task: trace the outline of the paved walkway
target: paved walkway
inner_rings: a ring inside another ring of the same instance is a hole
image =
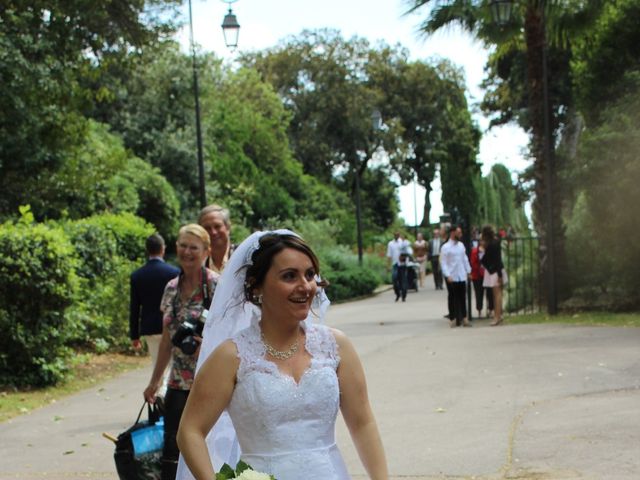
[[[392,291],[372,298],[331,307],[327,323],[345,331],[353,340],[362,357],[367,374],[371,399],[383,436],[391,472],[394,479],[639,479],[640,471],[640,329],[541,325],[488,327],[488,320],[478,320],[473,328],[450,328],[443,317],[446,293],[429,287],[417,293],[410,293],[406,303],[394,303]],[[141,391],[148,379],[149,369],[140,369],[0,425],[0,479],[117,479],[112,459],[113,445],[101,436],[102,432],[119,433],[131,423],[141,403]],[[356,480],[365,476],[341,420],[338,425],[338,438],[346,461]]]

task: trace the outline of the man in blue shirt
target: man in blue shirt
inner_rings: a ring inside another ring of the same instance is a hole
[[[152,360],[152,369],[156,362],[163,326],[162,320],[163,316],[160,307],[166,284],[172,279],[179,275],[179,269],[164,262],[165,244],[164,239],[157,233],[148,237],[145,244],[148,260],[145,265],[133,272],[130,278],[130,336],[133,347],[137,350],[141,348],[140,336],[143,336],[147,344]]]

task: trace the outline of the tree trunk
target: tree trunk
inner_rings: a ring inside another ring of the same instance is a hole
[[[527,57],[527,79],[529,99],[529,110],[531,119],[532,137],[531,143],[534,160],[535,196],[533,203],[533,218],[536,229],[541,238],[541,250],[546,252],[546,247],[542,247],[545,242],[546,222],[544,203],[544,196],[546,195],[544,147],[544,115],[543,74],[542,63],[544,43],[544,28],[537,1],[531,0],[528,6],[524,25]]]
[[[430,198],[430,194],[432,190],[430,184],[425,186],[426,191],[425,194],[425,200],[423,212],[423,217],[419,227],[430,227],[430,213],[431,207]]]
[[[532,135],[532,151],[534,159],[535,197],[532,206],[534,224],[540,238],[539,249],[540,274],[544,286],[548,280],[550,264],[554,266],[554,279],[559,270],[557,261],[564,258],[563,250],[564,242],[557,240],[562,237],[561,206],[557,200],[559,196],[555,195],[556,173],[554,166],[555,124],[552,113],[552,105],[548,105],[548,147],[549,159],[545,155],[545,106],[544,83],[545,29],[543,13],[544,2],[537,0],[530,0],[527,8],[524,27],[527,50],[527,78]],[[548,236],[549,216],[551,214],[553,239]],[[549,241],[553,241],[553,260],[549,254]],[[550,214],[547,196],[551,193]],[[557,283],[554,289],[554,295],[560,290]],[[546,289],[542,288],[541,291],[547,301]],[[546,172],[548,160],[550,172]]]

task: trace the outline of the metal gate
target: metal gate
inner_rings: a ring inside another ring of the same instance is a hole
[[[539,241],[537,237],[516,237],[502,240],[502,258],[509,280],[503,292],[504,312],[508,314],[534,313],[540,311],[541,301],[541,285],[539,275],[539,268],[538,255]]]

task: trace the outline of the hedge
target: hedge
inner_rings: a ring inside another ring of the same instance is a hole
[[[65,360],[69,352],[65,347],[69,331],[65,310],[73,301],[78,284],[78,279],[75,274],[77,259],[72,245],[62,230],[52,226],[4,223],[0,229],[0,329],[3,333],[0,337],[0,383],[7,385],[28,385],[41,386],[55,383],[65,375]]]
[[[377,274],[370,269],[363,267],[352,267],[345,270],[330,272],[327,276],[330,284],[327,288],[327,295],[331,301],[339,301],[370,294],[375,290],[379,283]]]
[[[144,262],[145,254],[144,246],[146,238],[154,232],[154,228],[142,219],[129,213],[97,215],[79,220],[64,223],[64,228],[71,240],[80,259],[78,270],[80,286],[76,300],[68,312],[73,330],[69,343],[90,347],[98,351],[116,348],[122,350],[128,343],[128,323],[129,275]]]
[[[328,280],[330,284],[326,290],[330,301],[340,301],[371,294],[380,283],[380,275],[376,268],[369,258],[362,266],[358,264],[357,256],[347,249],[337,246],[331,249],[325,248],[319,250],[322,277]]]
[[[134,269],[143,264],[145,240],[155,229],[141,218],[128,213],[96,215],[88,218],[36,224],[26,209],[18,223],[6,223],[0,226],[0,327],[3,333],[0,343],[0,385],[42,386],[56,383],[64,377],[68,360],[73,348],[92,348],[95,352],[128,348],[128,320],[129,276]],[[372,293],[380,281],[381,264],[375,258],[366,257],[364,267],[358,264],[356,255],[346,247],[333,246],[328,238],[319,248],[322,275],[331,282],[327,292],[331,300],[339,301]]]
[[[72,222],[72,224],[86,226],[98,232],[103,236],[112,238],[115,243],[115,254],[131,261],[138,261],[144,258],[145,254],[145,239],[154,232],[154,228],[142,219],[130,213],[122,213],[118,214],[104,214],[96,215]],[[92,249],[91,244],[88,249]]]
[[[0,384],[18,386],[42,386],[56,383],[64,377],[71,346],[88,347],[98,351],[123,347],[128,344],[128,306],[130,273],[143,262],[145,238],[155,230],[143,220],[128,213],[99,215],[80,220],[34,224],[32,215],[14,223],[0,225],[0,328],[3,334],[0,338]]]
[[[80,259],[79,275],[87,279],[95,279],[113,273],[114,269],[114,263],[118,263],[117,257],[135,262],[141,262],[145,256],[145,239],[154,232],[154,228],[139,217],[128,213],[120,214],[110,214],[96,215],[79,220],[61,223],[62,227],[69,237]]]

